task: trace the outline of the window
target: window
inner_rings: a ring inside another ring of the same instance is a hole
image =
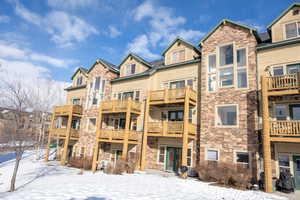
[[[172,57],[172,63],[183,62],[185,59],[185,50],[181,50],[173,52]]]
[[[97,105],[98,104],[98,100],[97,97],[94,96],[92,100],[92,105]]]
[[[125,100],[130,98],[133,99],[134,94],[133,90],[132,92],[124,92],[122,95],[122,99]]]
[[[276,119],[279,120],[286,120],[287,118],[286,106],[278,106],[278,104],[275,108]]]
[[[88,129],[88,130],[93,131],[97,130],[96,129],[96,118],[89,118]]]
[[[296,37],[300,35],[299,31],[297,27],[298,25],[299,27],[299,21],[298,23],[296,22],[292,23],[290,23],[285,25],[286,37],[286,39],[288,39]]]
[[[208,64],[209,68],[208,69],[209,72],[215,72],[216,70],[216,55],[214,54],[215,55],[210,55],[209,57]]]
[[[218,159],[218,151],[216,150],[207,150],[207,160],[214,161],[218,161],[219,157]]]
[[[187,79],[187,84],[192,90],[193,88],[193,81],[194,80],[190,79],[188,81]]]
[[[125,129],[126,120],[124,119],[120,119],[119,121],[119,125],[118,129]]]
[[[103,94],[105,90],[105,80],[102,80],[102,87],[101,90]]]
[[[119,129],[119,119],[115,119],[114,122],[114,129],[117,129],[115,130]]]
[[[180,111],[169,111],[168,114],[169,118],[167,119],[170,121],[183,121],[183,112],[182,110]]]
[[[246,49],[241,49],[237,50],[237,66],[239,67],[246,66]]]
[[[76,82],[76,86],[78,86],[82,85],[82,76],[81,76],[77,78]]]
[[[211,91],[215,91],[216,89],[216,74],[212,74],[208,76],[208,90]]]
[[[164,163],[165,159],[165,146],[160,146],[159,151],[159,157],[158,162],[160,163]]]
[[[71,125],[72,129],[79,130],[80,128],[80,119],[76,119],[72,120],[72,121]]]
[[[78,98],[74,98],[76,99],[72,99],[72,104],[75,105],[80,105],[80,99]]]
[[[287,74],[293,74],[298,72],[300,68],[300,63],[296,63],[298,64],[291,64],[286,66]]]
[[[238,88],[247,88],[247,70],[245,69],[240,69],[242,70],[238,70],[237,73]]]
[[[192,149],[188,149],[187,154],[187,166],[191,166],[192,162]]]
[[[130,75],[135,74],[136,66],[135,64],[131,64],[127,65],[126,71],[126,75]]]
[[[235,105],[230,105],[226,106],[218,106],[217,109],[217,126],[236,126],[237,124],[237,106]]]
[[[275,76],[279,75],[283,75],[284,74],[283,67],[281,66],[277,67],[274,67],[273,70],[273,75]]]
[[[228,45],[220,47],[220,66],[223,66],[233,64],[233,45]]]
[[[135,91],[135,100],[138,101],[139,101],[140,97],[140,91]]]
[[[249,164],[249,153],[247,152],[236,152],[236,162],[238,163]]]
[[[287,170],[290,171],[290,162],[289,155],[279,155],[278,158],[279,168],[281,173],[282,172],[287,171]]]
[[[101,77],[96,77],[95,80],[95,85],[94,89],[97,90],[101,89],[100,88],[101,81]]]
[[[189,121],[188,119],[189,123],[192,123],[193,110],[191,109],[189,109]]]
[[[137,122],[132,122],[132,130],[136,131],[137,129]]]
[[[177,88],[181,88],[185,87],[185,80],[180,80],[182,81],[178,81],[170,82],[170,88],[173,89]]]
[[[234,79],[233,72],[233,68],[231,67],[232,68],[220,69],[220,77],[219,75],[220,83],[220,87],[226,86],[230,86],[233,85],[233,77]]]

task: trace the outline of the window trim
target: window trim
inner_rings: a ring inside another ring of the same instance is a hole
[[[165,165],[166,159],[166,155],[167,145],[158,145],[157,158],[157,164],[161,165]],[[160,148],[163,147],[164,147],[164,162],[160,162],[159,160],[160,154]]]
[[[252,163],[252,159],[251,152],[246,150],[234,150],[234,162],[235,164],[239,164],[248,165],[249,169],[251,170]],[[247,153],[248,155],[249,162],[248,163],[238,162],[237,161],[237,153]]]
[[[171,53],[171,55],[170,61],[172,61],[169,63],[173,64],[183,62],[185,61],[187,56],[185,55],[187,55],[186,52],[186,48],[184,47],[180,47],[182,48],[177,48],[169,53]],[[179,52],[181,51],[184,51],[184,57],[183,61],[180,61],[180,59],[178,56],[178,60],[174,61],[173,58],[174,60],[174,53]]]
[[[88,121],[86,129],[88,132],[96,132],[97,130],[97,117],[91,117],[87,118]],[[90,119],[95,119],[95,130],[93,130],[89,129],[90,123]]]
[[[299,33],[300,27],[299,28],[300,20],[298,19],[296,20],[290,21],[282,24],[283,28],[282,30],[284,30],[283,33],[283,39],[285,40],[289,40],[293,39],[298,38],[300,37],[300,31]],[[293,23],[296,23],[296,27],[297,35],[296,37],[287,38],[286,31],[286,25],[291,24]]]
[[[283,75],[286,75],[287,73],[287,66],[289,65],[300,64],[300,60],[295,61],[286,63],[281,63],[269,66],[270,70],[269,68],[269,74],[270,72],[271,76],[274,76],[274,68],[281,67],[283,68]]]
[[[215,105],[215,127],[222,128],[239,128],[239,105],[237,104],[217,104],[219,105]],[[228,125],[230,126],[222,125],[218,125],[218,108],[221,107],[226,107],[228,106],[236,106],[236,116],[237,114],[236,121],[237,119],[236,125]]]
[[[217,148],[205,148],[205,160],[210,161],[214,161],[219,162],[220,160],[220,150]],[[217,151],[217,160],[212,160],[208,159],[208,151]]]

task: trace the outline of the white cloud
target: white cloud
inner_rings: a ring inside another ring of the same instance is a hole
[[[0,23],[8,23],[10,21],[10,17],[5,15],[0,15]]]
[[[108,35],[112,38],[114,38],[120,36],[122,33],[114,26],[110,25],[108,28],[109,30]]]
[[[149,41],[147,36],[145,35],[140,35],[134,39],[132,43],[128,44],[128,51],[131,52],[135,53],[143,57],[146,57],[150,59],[157,59],[161,56],[156,54],[155,54],[150,51],[148,47],[149,47]]]
[[[0,41],[0,58],[6,59],[10,59],[26,61],[35,61],[49,64],[50,66],[59,67],[68,67],[68,66],[77,62],[76,60],[68,59],[60,59],[38,53],[35,52],[29,49],[20,48],[17,44],[4,41]]]
[[[133,12],[133,17],[135,21],[139,22],[143,20],[148,20],[150,30],[148,33],[137,36],[128,46],[128,51],[133,51],[131,52],[138,53],[139,48],[134,46],[143,46],[145,52],[149,53],[144,53],[145,57],[150,58],[157,57],[151,52],[151,48],[155,48],[157,45],[162,46],[166,46],[173,40],[178,36],[186,40],[193,41],[198,41],[205,33],[197,30],[195,30],[182,28],[181,26],[186,24],[186,19],[181,16],[177,16],[174,14],[172,9],[154,4],[154,1],[148,0],[143,3],[136,8]]]
[[[96,3],[98,3],[94,0],[48,0],[48,5],[51,7],[56,8],[60,8],[71,9],[87,7],[92,6]]]
[[[89,24],[87,22],[80,18],[62,11],[52,11],[43,17],[29,10],[17,1],[16,2],[15,11],[17,15],[18,15],[28,22],[36,25],[47,31],[51,35],[51,39],[57,44],[61,47],[67,47],[72,46],[75,42],[79,42],[83,41],[88,37],[93,34],[97,34],[99,33],[96,28]]]

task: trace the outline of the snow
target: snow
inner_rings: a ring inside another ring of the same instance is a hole
[[[286,200],[286,198],[257,191],[244,191],[208,185],[210,183],[205,183],[197,180],[189,179],[184,180],[176,177],[165,177],[158,175],[143,173],[116,175],[110,175],[99,172],[95,174],[85,171],[82,175],[78,174],[79,170],[58,165],[58,163],[51,162],[47,164],[42,161],[35,161],[34,156],[35,152],[26,152],[25,157],[21,162],[16,184],[17,191],[12,193],[6,192],[9,188],[9,184],[14,165],[13,160],[8,161],[0,164],[0,199],[7,200],[63,200],[120,200],[124,199],[131,200],[176,200],[174,199],[199,200]]]

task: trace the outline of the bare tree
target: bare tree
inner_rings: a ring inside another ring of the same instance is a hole
[[[10,81],[6,81],[2,80],[1,83],[1,89],[3,96],[1,97],[3,102],[11,109],[12,115],[11,119],[7,120],[4,125],[4,134],[6,142],[7,147],[11,149],[15,153],[16,159],[13,175],[11,179],[10,192],[15,191],[15,184],[18,170],[20,162],[22,158],[24,151],[34,144],[35,142],[33,138],[33,134],[32,129],[26,128],[24,117],[26,117],[26,109],[28,109],[30,104],[30,99],[28,95],[28,91],[25,85],[19,80]]]

